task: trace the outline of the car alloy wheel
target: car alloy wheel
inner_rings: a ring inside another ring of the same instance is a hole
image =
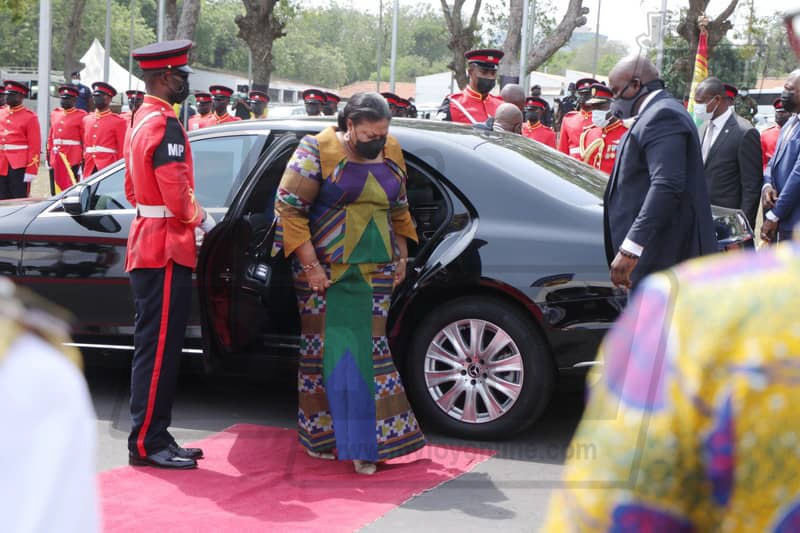
[[[439,408],[452,418],[467,423],[482,423],[494,421],[507,413],[517,401],[523,384],[524,376],[523,360],[518,347],[509,334],[497,325],[483,319],[468,319],[450,323],[440,330],[428,346],[424,366],[425,382],[429,392]]]

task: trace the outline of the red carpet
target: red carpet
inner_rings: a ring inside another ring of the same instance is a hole
[[[104,530],[108,532],[195,532],[338,531],[352,531],[368,524],[413,497],[463,474],[493,455],[494,451],[429,445],[414,454],[392,460],[379,466],[378,472],[371,477],[354,473],[351,462],[327,461],[310,458],[299,446],[295,430],[240,424],[193,444],[204,449],[206,459],[201,460],[199,470],[168,471],[151,468],[121,467],[100,474]]]

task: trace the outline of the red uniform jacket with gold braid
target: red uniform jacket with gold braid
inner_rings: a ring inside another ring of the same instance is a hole
[[[238,117],[233,116],[226,112],[224,115],[220,116],[213,112],[211,112],[206,116],[204,120],[201,124],[201,128],[230,122],[239,121],[242,119]]]
[[[165,101],[147,94],[143,104],[135,114],[133,128],[127,133],[125,157],[126,163],[125,190],[128,201],[133,205],[166,206],[174,216],[166,218],[148,218],[137,216],[133,221],[129,235],[126,262],[126,272],[138,268],[162,268],[171,260],[180,265],[194,268],[196,263],[195,227],[199,225],[204,212],[195,199],[193,166],[191,150],[186,133],[170,105]]]
[[[532,125],[528,122],[524,122],[522,126],[522,135],[546,145],[554,149],[556,148],[556,138],[553,130],[539,122],[535,125]]]
[[[613,170],[617,155],[620,139],[628,130],[620,119],[602,129],[593,125],[585,129],[580,140],[580,146],[583,161],[588,164],[600,170],[610,176]]]
[[[573,111],[566,114],[562,121],[558,146],[558,150],[579,160],[581,159],[579,143],[580,137],[585,127],[592,125],[591,113],[587,113],[583,111]]]
[[[37,175],[40,161],[41,141],[41,132],[36,114],[22,105],[12,108],[4,105],[0,110],[0,176],[7,176],[9,168],[14,169],[25,168],[26,181],[30,181]]]
[[[198,113],[189,118],[187,126],[189,131],[192,131],[200,129],[209,125],[206,121],[211,117],[212,113],[208,113],[204,115]]]
[[[456,101],[471,115],[476,122],[485,122],[490,116],[494,117],[497,109],[503,102],[502,98],[489,94],[484,98],[481,94],[473,90],[468,86],[460,93],[452,94],[446,98],[440,111],[444,113],[443,119],[458,123],[473,124],[453,102]]]
[[[84,177],[88,177],[96,171],[102,169],[123,157],[123,147],[127,127],[124,119],[110,110],[88,113],[83,122],[84,132]]]
[[[59,153],[65,153],[69,166],[75,166],[81,163],[83,156],[83,120],[87,113],[85,110],[74,107],[68,110],[58,108],[52,111],[50,117],[50,129],[46,145],[48,161],[51,167],[55,166],[55,159]]]
[[[761,139],[762,155],[763,169],[766,170],[766,167],[769,161],[774,154],[779,136],[782,128],[776,124],[761,132]]]

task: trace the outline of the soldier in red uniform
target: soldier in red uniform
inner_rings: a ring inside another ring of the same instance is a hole
[[[341,100],[339,96],[334,93],[330,92],[325,92],[325,104],[323,107],[323,114],[327,116],[331,116],[335,115],[338,111],[338,106]]]
[[[123,157],[123,145],[127,126],[124,119],[111,111],[109,107],[112,99],[118,93],[112,86],[104,82],[96,82],[91,85],[93,90],[92,99],[95,109],[83,119],[84,148],[83,179],[115,162]]]
[[[269,102],[269,96],[265,92],[257,90],[250,91],[248,96],[251,108],[251,119],[266,119],[268,114],[267,110],[267,106]]]
[[[6,106],[0,109],[0,164],[0,199],[19,198],[27,197],[28,185],[37,175],[40,161],[41,141],[41,132],[37,116],[34,112],[24,107],[23,100],[28,94],[28,86],[22,83],[9,80],[3,82],[6,95]]]
[[[203,127],[227,123],[242,120],[238,117],[228,114],[228,107],[230,103],[230,99],[234,92],[231,88],[220,85],[212,85],[208,88],[212,96],[212,101],[213,113],[206,120]]]
[[[392,117],[398,117],[400,113],[400,97],[392,92],[381,92],[380,94],[386,101],[389,107]]]
[[[187,64],[191,40],[179,40],[156,43],[134,51],[133,55],[142,69],[147,92],[142,106],[135,116],[133,126],[127,135],[125,190],[129,202],[138,210],[128,237],[126,269],[129,273],[136,311],[130,403],[132,426],[128,441],[130,465],[182,469],[195,468],[203,452],[199,448],[187,449],[179,446],[168,430],[184,336],[192,295],[192,274],[196,261],[195,229],[210,230],[214,224],[213,218],[199,205],[195,197],[191,148],[185,131],[176,116],[173,106],[184,101],[189,93],[188,75],[191,71]]]
[[[485,123],[489,117],[494,117],[497,107],[503,103],[503,99],[490,94],[495,86],[499,62],[505,54],[501,50],[487,49],[466,51],[465,56],[468,63],[468,70],[469,82],[462,92],[447,96],[439,109],[436,118],[442,120],[470,124]]]
[[[591,117],[591,106],[586,104],[586,100],[590,97],[591,87],[599,82],[590,78],[585,78],[577,81],[576,86],[578,93],[579,110],[570,112],[565,115],[562,121],[558,145],[558,150],[579,160],[581,159],[579,143],[580,137],[584,129],[592,124]]]
[[[208,120],[211,119],[212,109],[212,97],[210,93],[204,92],[195,92],[195,99],[197,106],[197,113],[188,119],[188,130],[191,131],[203,128],[208,125]]]
[[[585,102],[592,107],[592,117],[593,125],[589,126],[582,132],[579,145],[582,161],[594,167],[611,176],[616,159],[617,152],[621,138],[628,130],[624,123],[611,113],[609,111],[613,98],[612,90],[604,85],[597,83],[592,86],[590,98]]]
[[[129,90],[124,94],[126,94],[129,110],[119,114],[125,121],[129,128],[132,123],[132,117],[138,109],[142,105],[145,93],[143,91],[135,90]]]
[[[309,116],[320,116],[322,113],[322,109],[326,102],[326,97],[324,92],[316,89],[307,89],[302,92],[302,97],[304,102],[306,114]]]
[[[775,151],[781,129],[791,116],[791,113],[784,110],[780,97],[773,101],[773,106],[775,110],[775,124],[761,132],[761,142],[763,162],[763,167],[765,171],[768,163]]]
[[[522,135],[546,145],[554,149],[556,148],[556,140],[554,131],[543,124],[542,120],[548,109],[548,104],[544,99],[537,97],[528,97],[525,101],[525,120],[522,127]]]
[[[76,101],[79,94],[78,88],[72,85],[62,85],[57,89],[60,96],[61,107],[52,111],[50,117],[50,127],[46,147],[46,151],[50,168],[50,193],[53,195],[71,185],[72,179],[79,180],[83,154],[83,120],[87,112],[76,107]],[[71,178],[66,171],[66,167],[71,169]],[[56,170],[60,171],[56,177]]]

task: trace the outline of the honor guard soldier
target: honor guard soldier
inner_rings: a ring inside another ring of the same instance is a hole
[[[389,107],[392,117],[396,117],[400,116],[400,97],[393,93],[389,92],[382,92],[381,95],[386,101]]]
[[[179,446],[168,430],[192,292],[192,276],[197,254],[195,231],[198,226],[205,232],[214,226],[213,217],[199,205],[195,197],[192,153],[186,132],[177,118],[173,106],[181,104],[189,94],[188,53],[193,44],[189,39],[156,43],[133,51],[132,55],[142,70],[146,88],[144,103],[134,118],[134,124],[127,137],[125,188],[127,200],[136,208],[137,215],[132,223],[128,239],[126,267],[130,277],[136,312],[130,403],[132,426],[128,441],[130,465],[182,469],[195,468],[203,451],[199,449],[186,449]]]
[[[322,113],[322,107],[325,105],[326,99],[324,92],[316,89],[307,89],[301,93],[304,102],[306,114],[309,116],[320,116]]]
[[[577,80],[576,87],[578,94],[578,100],[579,110],[567,113],[562,120],[560,134],[558,141],[558,150],[565,154],[580,160],[581,156],[579,144],[580,137],[585,127],[592,125],[591,116],[591,106],[587,105],[586,101],[590,96],[591,90],[593,85],[598,84],[597,80],[589,78]]]
[[[267,119],[267,106],[269,102],[269,97],[265,92],[256,90],[250,91],[248,96],[250,101],[251,109],[251,119]]]
[[[78,349],[70,346],[68,319],[63,312],[29,291],[17,287],[7,278],[0,278],[0,425],[6,429],[0,444],[0,512],[4,532],[28,532],[99,533],[101,529],[96,475],[97,423],[89,391],[81,370],[81,355]]]
[[[418,116],[418,111],[416,107],[413,103],[410,103],[407,113],[407,117],[410,118],[417,118]]]
[[[188,130],[191,131],[203,128],[208,125],[208,120],[211,119],[212,107],[212,97],[210,93],[202,92],[195,92],[195,99],[197,106],[197,113],[188,119]]]
[[[210,126],[242,120],[238,117],[228,114],[228,108],[232,96],[234,92],[231,88],[220,85],[213,85],[209,87],[209,91],[212,96],[212,101],[213,113],[206,120],[204,126]]]
[[[6,107],[0,109],[0,124],[3,128],[0,132],[0,199],[23,198],[27,196],[29,183],[37,176],[40,161],[41,141],[41,132],[36,114],[23,105],[23,100],[28,94],[28,87],[24,83],[8,80],[4,82],[6,97]]]
[[[124,138],[127,128],[125,120],[120,116],[112,112],[109,107],[112,99],[118,93],[112,86],[104,82],[96,82],[91,85],[93,90],[92,99],[95,109],[83,119],[84,139],[83,137],[84,151],[83,178],[85,178],[115,162],[123,157]]]
[[[767,164],[775,152],[778,139],[780,135],[781,129],[791,116],[791,113],[785,111],[781,99],[778,98],[773,101],[773,105],[775,112],[775,124],[761,132],[761,140],[763,163],[764,172],[766,170]]]
[[[6,94],[4,88],[1,92],[0,90],[0,109],[4,108],[6,105]]]
[[[607,86],[597,83],[592,86],[590,98],[585,103],[592,106],[592,126],[587,127],[582,133],[580,140],[581,157],[583,161],[610,176],[613,170],[621,138],[628,130],[624,123],[609,111],[613,98],[613,93]]]
[[[334,93],[330,92],[325,92],[324,94],[326,99],[325,104],[323,108],[323,113],[327,116],[331,116],[335,115],[338,111],[338,106],[340,101],[340,97]]]
[[[132,122],[132,118],[135,113],[142,105],[145,93],[139,90],[129,90],[125,92],[129,110],[119,114],[125,121],[128,128]]]
[[[410,101],[404,98],[399,98],[398,102],[399,108],[397,117],[404,118],[408,117],[408,111],[411,105]]]
[[[525,120],[522,126],[522,135],[546,145],[554,149],[556,148],[556,140],[554,131],[551,128],[544,125],[543,120],[548,108],[547,102],[543,99],[538,97],[528,97],[525,102]]]
[[[52,111],[50,117],[50,127],[46,145],[46,150],[50,171],[50,194],[54,195],[70,186],[79,179],[81,163],[83,158],[83,121],[88,112],[76,107],[76,103],[79,92],[76,86],[70,85],[63,85],[58,88],[61,107]]]
[[[494,116],[498,106],[503,103],[503,99],[490,94],[495,85],[496,81],[498,66],[505,53],[500,50],[488,49],[479,49],[466,52],[465,55],[468,65],[467,73],[469,78],[468,84],[461,93],[453,94],[445,98],[436,116],[440,120],[450,121],[468,124],[485,123],[488,118]]]

